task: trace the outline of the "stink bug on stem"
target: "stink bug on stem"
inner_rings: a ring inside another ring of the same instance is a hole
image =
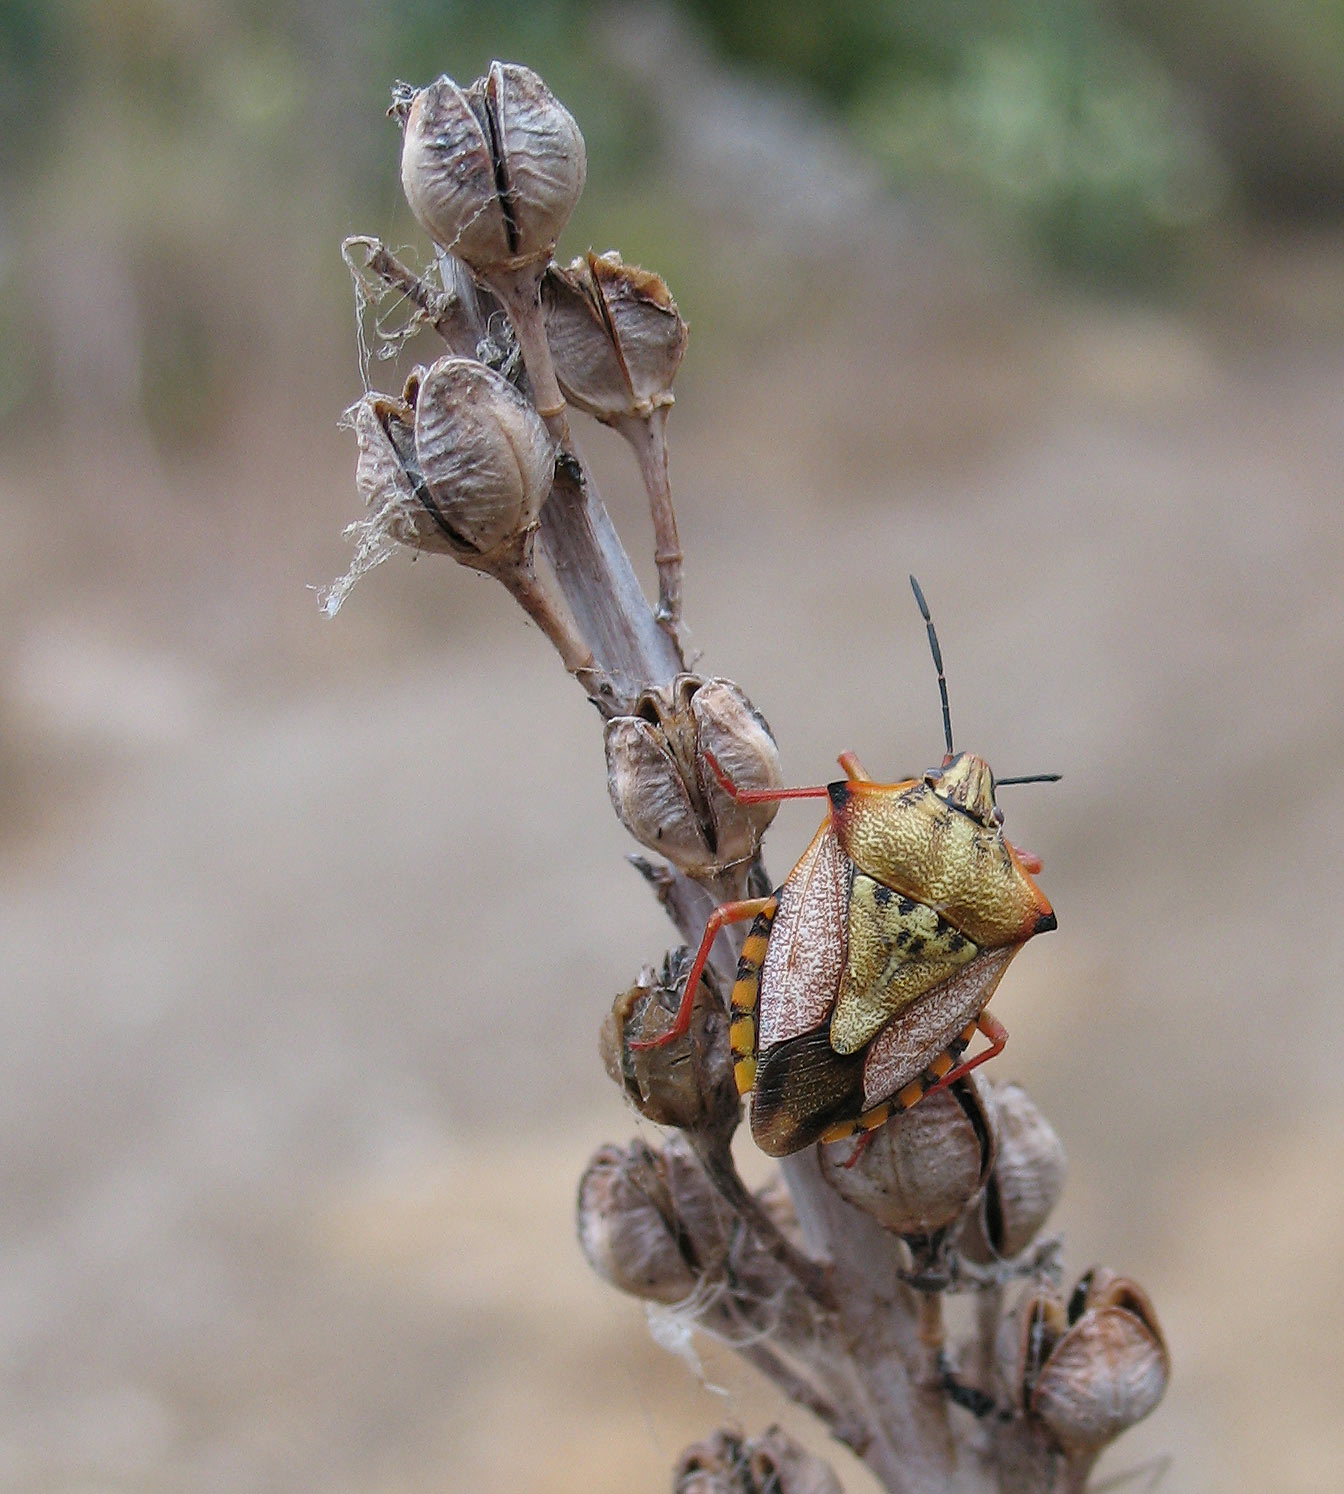
[[[986,1008],[1009,962],[1029,938],[1057,927],[1054,912],[1033,879],[1042,863],[1006,840],[994,790],[1003,784],[1056,780],[1056,773],[996,780],[984,758],[954,750],[941,651],[921,589],[910,577],[925,622],[939,682],[946,746],[942,764],[919,777],[888,784],[873,781],[850,751],[838,757],[846,778],[823,786],[738,791],[712,757],[709,764],[727,792],[744,804],[808,797],[829,799],[828,815],[789,877],[771,896],[720,905],[710,916],[671,1030],[641,1047],[658,1045],[686,1032],[696,988],[719,930],[729,924],[755,919],[742,949],[731,999],[730,1037],[738,1092],[751,1094],[751,1129],[758,1146],[776,1157],[873,1129],[1002,1051],[1008,1033]],[[989,1047],[962,1058],[978,1029]]]

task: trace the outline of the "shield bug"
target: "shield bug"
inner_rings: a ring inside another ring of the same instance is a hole
[[[755,919],[742,948],[731,1000],[730,1039],[739,1093],[751,1093],[751,1132],[763,1151],[778,1156],[873,1129],[1003,1050],[1008,1033],[986,1009],[1009,962],[1030,937],[1056,928],[1055,913],[1033,879],[1042,863],[1006,840],[994,791],[1004,784],[1056,780],[1056,773],[996,780],[984,758],[954,749],[941,652],[926,601],[913,575],[910,581],[925,622],[939,682],[946,747],[942,764],[917,778],[886,784],[873,781],[849,751],[839,757],[846,778],[818,787],[738,791],[711,757],[710,764],[726,791],[745,804],[808,797],[829,799],[828,815],[789,877],[771,896],[721,905],[709,919],[671,1031],[643,1047],[670,1040],[686,1030],[698,981],[718,932],[726,925]],[[962,1057],[978,1030],[989,1044],[969,1059]]]

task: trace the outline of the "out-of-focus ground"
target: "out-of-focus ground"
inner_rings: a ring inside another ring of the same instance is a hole
[[[573,1186],[594,1145],[640,1129],[599,1069],[595,1031],[611,997],[669,938],[606,803],[598,723],[545,645],[487,581],[439,561],[394,562],[361,582],[334,623],[320,618],[311,592],[345,565],[338,528],[355,514],[351,444],[333,418],[358,387],[347,325],[316,324],[308,388],[264,372],[210,448],[166,458],[109,421],[80,441],[18,437],[0,464],[0,707],[4,714],[0,1025],[0,1487],[24,1491],[659,1489],[680,1446],[728,1419],[758,1431],[780,1408],[713,1345],[701,1345],[704,1381],[651,1341],[641,1310],[591,1277],[572,1237]],[[1344,245],[1281,238],[1232,243],[1202,298],[1170,311],[1047,290],[895,220],[836,264],[816,260],[754,290],[764,331],[733,346],[696,330],[671,429],[689,617],[705,669],[738,678],[773,723],[791,780],[817,781],[846,746],[877,772],[920,769],[942,751],[935,685],[905,573],[919,574],[940,625],[958,739],[1005,773],[1062,770],[1062,785],[1005,793],[1010,833],[1043,856],[1060,930],[1022,955],[995,1003],[1013,1038],[996,1071],[1026,1083],[1067,1143],[1072,1175],[1058,1215],[1071,1277],[1100,1260],[1150,1290],[1176,1366],[1166,1402],[1108,1456],[1110,1474],[1167,1456],[1172,1491],[1337,1489],[1344,1456],[1337,1390],[1344,1325],[1341,945],[1334,905],[1343,874]],[[621,529],[648,575],[648,528],[620,451],[581,427]],[[778,878],[807,841],[814,812],[787,807],[766,842]],[[870,1487],[834,1449],[849,1489]]]

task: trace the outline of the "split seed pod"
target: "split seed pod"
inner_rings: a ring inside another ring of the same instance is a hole
[[[711,972],[695,1005],[687,1035],[668,1044],[642,1048],[635,1045],[665,1031],[689,972],[690,957],[684,948],[665,960],[660,976],[646,966],[637,982],[618,997],[601,1030],[600,1047],[605,1067],[639,1112],[656,1124],[730,1137],[737,1126],[740,1105],[728,1042],[726,1005],[717,989]]]
[[[970,1075],[950,1088],[929,1095],[915,1107],[897,1114],[872,1134],[820,1148],[821,1169],[827,1182],[844,1198],[890,1231],[908,1239],[931,1237],[953,1225],[981,1189],[994,1160],[994,1137],[989,1108],[977,1076]]]
[[[961,1251],[971,1260],[983,1263],[1012,1258],[1028,1247],[1047,1220],[1063,1189],[1067,1165],[1065,1151],[1054,1129],[1023,1088],[1013,1083],[989,1084],[996,1123],[997,1154],[983,1194],[960,1241]]]
[[[497,62],[465,91],[446,75],[419,91],[401,84],[394,97],[393,111],[403,124],[402,184],[410,207],[431,237],[480,273],[549,258],[584,185],[587,159],[582,135],[574,120],[537,75],[525,67]]]
[[[672,385],[686,346],[687,330],[664,281],[656,274],[623,263],[618,254],[589,255],[563,270],[551,265],[541,283],[541,298],[546,338],[560,391],[569,401],[617,431],[633,449],[650,504],[659,582],[658,620],[676,636],[681,613],[682,555],[671,496],[666,445],[666,420],[673,401]]]
[[[1151,1303],[1137,1284],[1100,1267],[1082,1276],[1066,1306],[1052,1290],[1041,1288],[1028,1294],[1002,1328],[999,1344],[1001,1370],[1015,1403],[1046,1426],[1064,1451],[1075,1458],[1094,1455],[1116,1436],[1151,1412],[1163,1396],[1170,1371],[1168,1350]]]
[[[832,1470],[775,1425],[758,1438],[746,1439],[737,1431],[723,1429],[683,1451],[674,1473],[673,1494],[842,1494],[841,1484]]]
[[[634,1296],[670,1305],[690,1297],[706,1267],[722,1260],[734,1231],[733,1217],[693,1156],[674,1139],[662,1151],[636,1140],[626,1150],[610,1145],[599,1148],[580,1181],[577,1204],[577,1227],[580,1246],[592,1269],[609,1283]]]
[[[356,484],[387,536],[413,548],[449,553],[465,563],[489,571],[506,559],[522,557],[554,477],[555,446],[536,412],[508,381],[481,363],[464,358],[445,358],[411,376],[402,400],[367,394],[356,408],[353,421],[359,448]]]
[[[547,335],[561,388],[569,402],[605,423],[615,423],[622,417],[644,417],[673,402],[672,385],[686,347],[688,331],[664,281],[656,274],[623,262],[617,253],[576,258],[566,270],[550,265],[541,285]]]
[[[680,675],[668,686],[643,692],[632,715],[609,720],[605,735],[609,791],[616,813],[633,836],[690,875],[710,875],[751,862],[777,809],[776,803],[741,805],[725,792],[704,756],[709,751],[737,789],[774,788],[782,784],[778,753],[767,725],[738,686],[727,680]]]

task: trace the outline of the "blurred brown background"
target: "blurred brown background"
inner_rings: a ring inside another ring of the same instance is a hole
[[[995,1006],[1014,1036],[997,1072],[1026,1082],[1068,1145],[1073,1172],[1059,1215],[1070,1276],[1102,1260],[1147,1286],[1171,1339],[1176,1374],[1164,1405],[1110,1453],[1110,1475],[1168,1456],[1165,1490],[1339,1488],[1344,1164],[1339,934],[1344,525],[1344,8],[1337,0],[723,5],[644,10],[514,4],[398,6],[3,0],[0,14],[0,928],[4,975],[0,1073],[0,1487],[27,1491],[661,1489],[680,1446],[725,1420],[759,1431],[779,1407],[709,1344],[699,1378],[651,1340],[640,1310],[590,1277],[572,1240],[572,1188],[593,1145],[635,1131],[594,1054],[605,1005],[668,940],[606,803],[597,723],[552,656],[491,583],[436,560],[383,566],[326,622],[312,594],[346,566],[354,446],[335,419],[363,388],[341,236],[368,231],[424,256],[397,190],[395,127],[382,116],[392,78],[474,77],[495,54],[538,67],[575,112],[590,142],[590,187],[561,251],[612,247],[665,273],[694,331],[671,434],[690,623],[706,669],[738,678],[773,722],[791,779],[815,782],[845,746],[878,771],[918,771],[941,751],[935,684],[904,576],[919,574],[940,624],[958,739],[1006,773],[1061,769],[1060,787],[1011,790],[1010,831],[1042,856],[1061,929],[1018,961]],[[585,425],[579,433],[646,577],[652,543],[623,453]],[[810,836],[813,810],[788,808],[766,842],[778,878]],[[405,368],[373,364],[372,383],[396,388]],[[848,1488],[871,1487],[835,1452]]]

